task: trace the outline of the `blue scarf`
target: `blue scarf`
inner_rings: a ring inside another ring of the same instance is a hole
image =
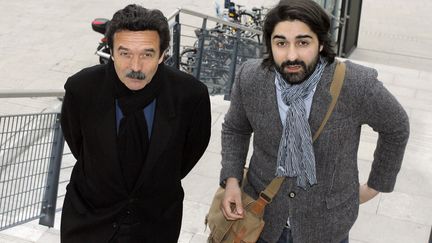
[[[308,79],[301,83],[292,85],[285,81],[281,75],[276,70],[276,78],[278,83],[281,88],[282,100],[288,107],[286,119],[283,130],[278,152],[276,176],[297,177],[297,185],[305,190],[308,182],[311,186],[317,183],[316,178],[315,160],[312,143],[312,138],[305,105],[304,100],[316,86],[321,77],[327,62],[325,59],[320,57],[318,61],[315,69]]]

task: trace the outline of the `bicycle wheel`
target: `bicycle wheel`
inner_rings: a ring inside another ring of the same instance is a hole
[[[255,14],[245,11],[244,12],[240,12],[239,15],[240,24],[244,25],[245,26],[253,28],[258,27],[259,27],[259,24],[254,15]]]
[[[190,74],[192,74],[196,64],[196,57],[197,49],[192,47],[193,48],[187,48],[183,50],[180,54],[180,70]]]
[[[239,13],[239,17],[240,23],[246,27],[253,28],[251,29],[261,30],[261,27],[259,23],[255,17],[253,13],[251,13],[244,11],[246,12],[243,12]],[[242,34],[243,37],[252,39],[257,41],[260,42],[260,36],[257,34],[253,32],[249,31],[243,31]]]

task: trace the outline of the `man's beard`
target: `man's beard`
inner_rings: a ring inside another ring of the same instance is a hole
[[[296,84],[300,84],[309,78],[316,68],[319,56],[317,56],[310,65],[306,65],[306,63],[300,60],[288,61],[284,61],[280,66],[275,63],[275,65],[274,63],[276,69],[283,78],[285,80],[291,85]],[[289,73],[284,71],[284,69],[288,66],[292,66],[294,65],[298,65],[302,67],[302,68],[299,72],[295,73]]]

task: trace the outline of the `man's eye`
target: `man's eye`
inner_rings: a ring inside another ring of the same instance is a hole
[[[276,45],[279,46],[285,46],[286,44],[286,42],[277,42]]]
[[[142,53],[144,54],[140,54],[140,59],[146,59],[151,58],[155,55],[152,53]]]
[[[126,52],[120,52],[120,54],[119,52],[120,56],[128,56],[128,53]]]
[[[298,44],[300,46],[308,46],[309,44],[309,42],[305,41],[299,41]]]

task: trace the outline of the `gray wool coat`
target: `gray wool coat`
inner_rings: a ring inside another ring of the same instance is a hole
[[[359,205],[359,186],[357,158],[361,127],[365,123],[379,134],[371,170],[368,181],[369,186],[381,192],[391,192],[394,187],[397,175],[400,169],[409,133],[409,121],[406,113],[399,103],[377,78],[376,70],[346,61],[346,77],[338,101],[330,118],[321,134],[313,145],[316,161],[317,184],[304,190],[296,186],[296,178],[287,178],[272,203],[267,206],[264,217],[266,224],[261,237],[269,243],[277,242],[289,216],[294,243],[316,243],[339,242],[347,236],[358,215]],[[245,63],[238,71],[231,95],[231,103],[222,126],[222,166],[220,182],[223,187],[226,178],[235,177],[241,181],[249,146],[250,138],[253,133],[253,149],[247,177],[248,181],[244,188],[245,192],[255,198],[270,182],[275,177],[277,153],[282,132],[282,124],[278,110],[274,80],[275,76],[274,72],[262,67],[261,60],[253,60]],[[331,100],[329,89],[335,66],[335,62],[327,66],[318,84],[313,98],[309,122],[312,134],[318,129],[326,113]]]

